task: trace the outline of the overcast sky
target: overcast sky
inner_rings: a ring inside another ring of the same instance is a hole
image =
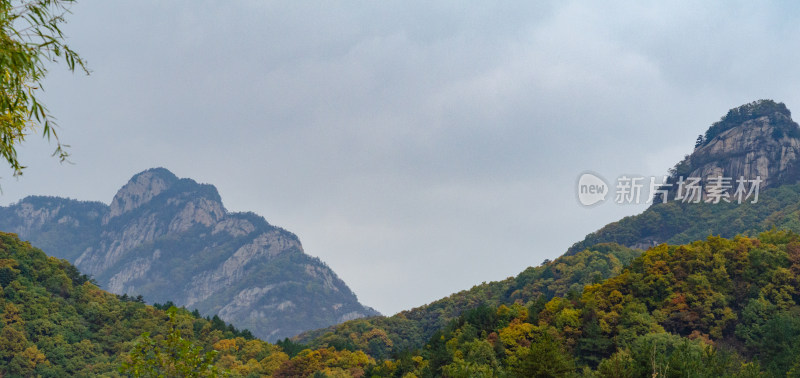
[[[386,314],[418,306],[485,281],[499,280],[562,254],[573,243],[613,220],[643,211],[644,207],[606,203],[587,209],[576,202],[576,178],[589,169],[611,180],[624,174],[661,175],[692,149],[696,137],[731,108],[760,98],[773,98],[800,112],[800,28],[798,8],[775,2],[770,7],[749,2],[544,2],[384,1],[338,2],[79,0],[65,30],[71,45],[85,57],[94,73],[88,77],[54,66],[46,83],[46,103],[59,120],[61,139],[71,147],[73,165],[62,165],[49,156],[53,146],[36,139],[26,143],[19,153],[29,167],[18,181],[8,169],[0,170],[3,206],[35,193],[107,202],[137,172],[162,165],[177,175],[216,185],[229,211],[253,211],[299,236],[307,253],[328,263],[365,303]]]

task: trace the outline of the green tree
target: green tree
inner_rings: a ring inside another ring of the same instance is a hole
[[[16,148],[27,135],[40,133],[48,139],[55,139],[57,146],[53,154],[64,161],[68,155],[58,138],[54,126],[53,118],[44,104],[38,100],[37,94],[41,93],[43,80],[47,72],[47,63],[63,60],[71,72],[78,68],[89,74],[85,64],[80,56],[67,45],[61,27],[65,22],[65,17],[75,0],[0,0],[0,67],[3,71],[0,75],[0,156],[5,159],[13,170],[15,176],[21,174],[24,167],[18,159]]]
[[[533,341],[529,348],[521,349],[519,355],[519,364],[512,367],[512,371],[516,376],[525,377],[566,377],[572,375],[575,371],[576,367],[574,359],[561,343],[549,334],[545,332]]]
[[[157,341],[151,338],[148,332],[142,334],[140,340],[134,347],[128,356],[129,361],[124,362],[120,368],[120,372],[135,377],[171,377],[175,376],[188,377],[215,377],[220,376],[220,372],[212,363],[216,355],[216,350],[204,353],[202,347],[194,345],[191,340],[183,338],[176,325],[176,308],[172,307],[167,310],[170,326],[170,332],[165,339]]]

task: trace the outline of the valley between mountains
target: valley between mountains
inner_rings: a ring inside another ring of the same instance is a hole
[[[641,214],[614,221],[574,244],[564,255],[501,281],[481,284],[420,307],[386,317],[359,303],[354,293],[322,261],[305,254],[297,236],[252,213],[228,213],[213,186],[177,177],[161,167],[136,174],[108,204],[51,197],[30,197],[0,210],[0,267],[0,372],[5,376],[163,376],[498,377],[800,377],[800,129],[783,103],[763,99],[732,109],[698,138],[695,148],[673,167],[667,184],[677,183],[682,177],[760,177],[764,181],[757,201],[721,203],[656,202]]]

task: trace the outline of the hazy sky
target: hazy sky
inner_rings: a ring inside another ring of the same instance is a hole
[[[579,206],[574,190],[579,174],[590,169],[611,180],[623,174],[660,175],[693,149],[695,138],[730,108],[761,98],[773,98],[800,112],[800,11],[783,3],[725,2],[489,2],[371,1],[367,2],[80,0],[65,29],[70,44],[86,58],[93,72],[88,78],[55,65],[46,83],[46,103],[59,120],[61,139],[71,147],[73,165],[61,165],[49,155],[53,147],[37,139],[28,141],[19,152],[28,169],[20,180],[12,179],[10,169],[0,170],[3,206],[34,193],[108,202],[134,173],[160,165],[183,177],[215,185],[230,211],[253,211],[300,236],[307,254],[320,257],[352,288],[362,302],[386,314],[420,305],[480,283],[504,278],[562,254],[573,242],[613,220],[642,211],[644,207],[604,204],[588,209]]]

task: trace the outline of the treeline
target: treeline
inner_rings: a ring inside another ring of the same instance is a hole
[[[770,188],[760,193],[757,204],[746,201],[741,204],[720,202],[719,204],[699,203],[686,204],[674,201],[655,204],[639,215],[630,216],[609,224],[597,231],[586,236],[585,240],[575,243],[566,254],[574,254],[600,243],[617,243],[630,246],[635,245],[650,247],[654,243],[682,244],[704,239],[709,235],[717,235],[730,238],[740,234],[754,236],[774,228],[800,232],[800,183]]]
[[[50,258],[10,234],[0,234],[0,371],[5,376],[204,376],[281,377],[314,376],[478,377],[483,376],[623,377],[736,376],[794,376],[800,374],[800,236],[791,232],[769,231],[756,238],[738,237],[731,239],[716,237],[679,246],[659,245],[642,254],[616,245],[605,245],[544,264],[498,286],[483,285],[454,298],[472,307],[450,317],[439,330],[404,316],[349,322],[304,346],[288,339],[272,345],[222,322],[167,305],[152,306],[104,292],[62,260]],[[509,304],[482,303],[480,287],[503,288]],[[439,310],[456,312],[456,304],[441,302]]]
[[[153,306],[145,305],[141,299],[114,295],[99,289],[92,281],[66,261],[46,256],[43,252],[18,239],[14,234],[0,233],[0,376],[11,377],[122,376],[236,376],[246,377],[311,375],[315,372],[326,372],[331,375],[359,376],[375,360],[362,352],[340,351],[329,348],[309,351],[287,340],[278,346],[253,338],[249,331],[236,329],[216,316],[203,318],[199,313],[176,308],[169,303]]]
[[[433,334],[422,348],[391,353],[366,370],[366,375],[403,377],[419,376],[473,377],[477,376],[624,377],[642,377],[799,376],[800,370],[800,237],[792,232],[770,231],[755,238],[739,237],[728,239],[715,237],[681,246],[660,245],[636,258],[616,276],[548,300],[543,293],[535,300],[508,305],[493,306],[479,305],[450,321],[447,326]],[[343,332],[330,333],[320,339],[342,348],[361,348],[374,355],[384,353],[379,342],[389,346],[394,335],[374,328],[362,333],[351,323],[351,345],[342,338]]]
[[[580,292],[585,285],[599,282],[619,274],[641,251],[610,243],[597,245],[571,256],[562,256],[553,261],[546,261],[540,266],[528,268],[517,276],[498,282],[484,283],[421,307],[406,311],[390,317],[377,317],[352,320],[336,326],[309,332],[299,336],[298,340],[312,347],[333,346],[339,349],[362,350],[377,358],[385,358],[401,351],[419,349],[438,331],[443,329],[465,311],[481,306],[497,307],[503,304],[524,303],[540,298],[548,298],[567,295],[569,291]]]
[[[366,373],[377,376],[441,376],[456,377],[495,376],[677,377],[762,376],[800,376],[800,237],[795,233],[771,231],[754,238],[739,237],[732,239],[715,237],[685,245],[675,246],[662,245],[649,250],[614,277],[548,300],[543,295],[534,301],[494,307],[482,305],[463,313],[433,335],[421,349],[396,353],[378,362]],[[373,332],[373,336],[392,338]]]
[[[711,125],[701,140],[698,140],[698,146],[702,146],[708,144],[712,139],[730,129],[738,126],[747,121],[756,119],[762,117],[768,117],[771,124],[776,125],[776,130],[781,130],[781,135],[774,135],[774,137],[779,138],[786,134],[795,138],[800,138],[800,129],[796,123],[791,120],[791,114],[787,107],[782,103],[777,103],[772,100],[758,100],[729,110],[727,114],[718,121]]]

